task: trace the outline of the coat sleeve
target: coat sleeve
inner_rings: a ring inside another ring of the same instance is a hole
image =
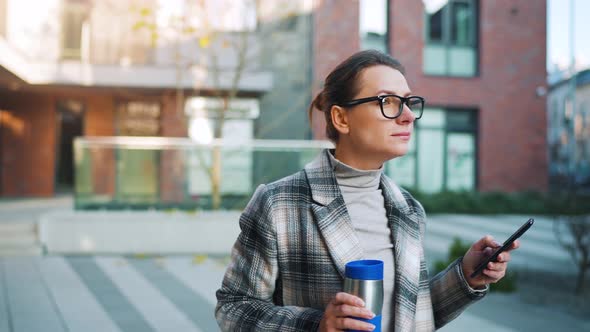
[[[476,290],[470,287],[463,274],[462,265],[462,256],[450,264],[447,268],[431,278],[429,284],[434,317],[435,328],[439,329],[457,317],[471,304],[481,299],[487,294],[489,287],[481,290]],[[414,207],[418,213],[422,215],[420,227],[421,237],[424,242],[425,234],[425,228],[426,214],[421,204],[416,200]]]
[[[256,191],[240,218],[240,224],[241,232],[232,249],[231,260],[224,277],[221,288],[216,292],[218,302],[215,311],[216,320],[222,331],[250,331],[254,330],[275,331],[316,331],[324,312],[315,309],[291,306],[277,306],[273,301],[276,289],[276,282],[279,275],[277,256],[276,234],[273,219],[272,199],[265,187],[261,184]]]

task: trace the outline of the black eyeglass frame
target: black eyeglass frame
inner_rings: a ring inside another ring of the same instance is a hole
[[[415,96],[403,97],[398,95],[392,94],[382,95],[352,100],[341,104],[338,106],[345,107],[350,107],[369,102],[374,101],[379,101],[380,108],[383,116],[389,119],[395,119],[399,117],[403,113],[403,109],[404,105],[408,105],[409,108],[408,102],[412,99],[417,99],[421,101],[420,116],[414,119],[417,120],[421,118],[423,114],[425,99],[419,96]],[[401,100],[400,107],[397,114],[392,117],[385,114],[383,106],[383,100],[388,97],[396,97]]]

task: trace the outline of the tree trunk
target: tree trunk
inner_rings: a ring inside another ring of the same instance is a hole
[[[584,292],[585,288],[585,277],[587,269],[587,268],[586,264],[580,264],[579,269],[580,269],[578,275],[576,287],[576,294],[581,296]]]
[[[212,210],[218,210],[221,206],[221,194],[220,190],[221,184],[221,146],[213,146],[212,153],[211,179],[211,185],[212,193],[211,191],[212,199]]]

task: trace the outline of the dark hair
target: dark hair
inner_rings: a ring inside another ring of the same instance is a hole
[[[365,50],[354,54],[339,64],[326,78],[323,86],[323,90],[315,97],[310,106],[308,112],[311,123],[313,109],[315,108],[324,113],[326,122],[326,134],[328,138],[334,142],[338,142],[338,132],[333,125],[330,112],[332,106],[344,103],[353,99],[358,92],[358,77],[363,70],[373,66],[384,65],[400,71],[403,75],[405,71],[400,62],[388,55],[375,50]]]

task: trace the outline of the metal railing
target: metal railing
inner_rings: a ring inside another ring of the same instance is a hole
[[[77,209],[211,209],[213,205],[213,197],[217,191],[221,209],[242,209],[248,202],[252,193],[259,184],[271,182],[300,170],[323,149],[333,147],[332,143],[325,141],[266,140],[245,140],[240,142],[216,140],[207,144],[198,143],[187,138],[149,137],[78,137],[74,142],[75,174],[75,205]],[[216,165],[221,174],[219,184],[212,183],[212,172]],[[213,152],[219,152],[221,162],[214,165]]]

